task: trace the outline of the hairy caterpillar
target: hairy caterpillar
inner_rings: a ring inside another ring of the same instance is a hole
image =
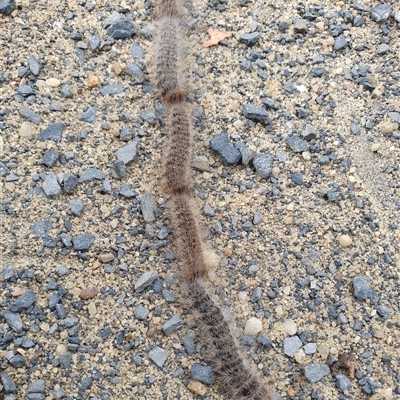
[[[203,342],[207,350],[207,357],[217,374],[220,385],[229,396],[236,399],[259,400],[273,400],[273,394],[267,387],[259,374],[254,371],[242,355],[240,348],[218,303],[212,295],[211,284],[208,279],[208,265],[204,251],[204,244],[197,223],[189,193],[190,183],[192,129],[190,117],[191,111],[186,99],[187,91],[184,75],[184,59],[181,47],[184,37],[180,7],[176,0],[159,0],[157,32],[153,64],[153,82],[158,91],[158,97],[168,109],[168,116],[166,121],[168,150],[163,172],[163,179],[166,192],[170,194],[170,216],[181,266],[181,280],[186,292],[190,309],[195,315],[200,334],[199,340]]]

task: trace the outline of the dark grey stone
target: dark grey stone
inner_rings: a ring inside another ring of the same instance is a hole
[[[371,18],[372,19],[377,22],[381,22],[384,21],[389,18],[391,12],[393,8],[391,4],[379,4],[371,10],[370,14]]]
[[[33,123],[38,124],[40,123],[42,119],[41,116],[30,109],[24,106],[19,109],[19,114],[24,118]]]
[[[382,304],[381,304],[377,306],[376,309],[379,315],[386,320],[387,319],[389,319],[391,315],[391,312],[389,308]]]
[[[391,120],[399,124],[400,124],[400,112],[389,112],[388,115]]]
[[[183,338],[183,341],[184,347],[186,351],[189,355],[193,355],[195,350],[194,337],[194,335],[192,331],[188,331]]]
[[[61,301],[61,298],[59,294],[57,293],[55,293],[49,298],[48,303],[48,307],[51,311],[55,310],[56,305]]]
[[[348,46],[348,42],[344,36],[342,35],[338,35],[340,36],[336,37],[334,44],[334,50],[341,50],[347,47]]]
[[[96,107],[89,107],[86,111],[79,116],[79,121],[82,121],[90,123],[94,123],[96,120],[96,115],[97,111]]]
[[[34,55],[30,55],[28,59],[28,63],[29,67],[30,70],[33,75],[38,76],[42,68],[42,67],[41,63],[39,63]]]
[[[82,201],[79,199],[71,199],[70,202],[70,209],[73,215],[74,214],[76,216],[80,216],[82,213],[84,209],[84,205]]]
[[[378,299],[379,301],[379,296],[376,291],[371,288],[368,283],[364,278],[360,277],[356,277],[353,279],[353,283],[354,295],[357,299],[362,301],[368,299],[373,303],[377,303]]]
[[[202,365],[203,364],[195,363],[191,368],[191,376],[194,380],[210,385],[214,383],[215,379],[214,371],[211,367]]]
[[[143,290],[152,284],[154,280],[158,277],[158,272],[156,271],[148,271],[144,273],[143,273],[134,286],[136,292],[139,292]]]
[[[53,223],[51,220],[42,220],[35,222],[33,226],[29,230],[38,238],[43,238],[49,235],[49,231]]]
[[[246,232],[252,232],[254,229],[254,227],[251,221],[245,221],[242,225],[242,229]]]
[[[135,197],[135,191],[134,193],[131,189],[131,185],[124,183],[123,183],[120,188],[119,193],[122,196],[126,198],[131,198]]]
[[[50,125],[39,134],[39,140],[41,141],[52,140],[56,142],[60,142],[61,141],[64,128],[64,124],[60,123],[51,123]]]
[[[113,95],[121,93],[124,91],[124,87],[122,84],[118,83],[114,84],[109,84],[104,86],[100,89],[100,93],[103,95]]]
[[[262,294],[262,290],[260,286],[257,286],[253,291],[251,296],[250,301],[254,303],[260,301]]]
[[[78,184],[78,180],[73,174],[67,173],[69,174],[65,174],[63,178],[63,189],[65,193],[72,193],[75,188]]]
[[[297,153],[299,152],[303,152],[308,150],[308,146],[300,137],[296,135],[293,135],[286,139],[286,142],[292,150],[293,151]]]
[[[322,165],[326,165],[330,163],[330,157],[326,155],[323,155],[325,156],[321,156],[318,160],[318,163]]]
[[[272,169],[273,159],[271,155],[267,153],[263,153],[265,154],[258,154],[252,159],[252,163],[257,173],[262,177],[266,179],[267,178],[271,175],[272,171]]]
[[[158,367],[162,368],[165,362],[168,357],[168,353],[160,347],[158,346],[157,346],[148,352],[150,358]]]
[[[87,251],[93,243],[95,239],[95,236],[90,234],[82,234],[72,238],[72,243],[75,251]]]
[[[315,67],[311,69],[311,73],[313,77],[321,77],[323,75],[324,71],[324,67],[320,66],[316,67]]]
[[[246,165],[252,160],[255,154],[255,151],[242,144],[243,143],[236,142],[234,146],[240,152],[242,161],[243,164]]]
[[[26,85],[22,84],[18,86],[17,93],[24,97],[27,97],[34,94],[33,89],[28,85]]]
[[[28,387],[28,393],[44,393],[45,389],[45,383],[44,379],[38,379],[30,384]]]
[[[317,363],[313,363],[307,365],[303,368],[304,374],[307,379],[310,383],[315,383],[319,381],[324,377],[329,375],[330,373],[330,369],[328,365],[324,364]]]
[[[168,289],[163,289],[162,292],[163,298],[169,303],[174,303],[176,300],[175,295]]]
[[[88,44],[89,48],[91,51],[95,51],[99,48],[101,43],[101,39],[100,37],[96,35],[93,35],[89,37]]]
[[[157,236],[159,240],[165,240],[168,236],[168,229],[166,227],[162,227],[159,232]]]
[[[312,125],[307,124],[305,128],[301,133],[302,138],[307,141],[309,141],[316,138],[317,131],[315,129]]]
[[[211,217],[215,215],[215,213],[211,206],[209,204],[205,204],[203,208],[203,213],[208,216],[212,216]]]
[[[182,327],[183,326],[183,322],[179,315],[175,315],[167,321],[162,327],[164,334],[168,334]]]
[[[8,15],[12,13],[12,12],[15,8],[16,7],[15,0],[5,0],[0,2],[0,13],[6,15]]]
[[[214,136],[210,141],[210,146],[212,150],[218,153],[222,160],[224,164],[230,165],[234,165],[239,162],[241,158],[241,154],[236,148],[232,146],[226,133],[222,133]]]
[[[122,161],[125,163],[123,164],[128,164],[132,161],[137,157],[137,147],[139,142],[139,138],[136,138],[133,140],[127,145],[116,151],[116,155],[117,159]]]
[[[143,119],[150,124],[153,125],[156,123],[156,115],[153,111],[149,110],[145,110],[140,113],[141,118]]]
[[[82,174],[79,179],[79,183],[90,182],[88,181],[97,180],[103,180],[106,176],[102,171],[97,168],[93,167],[86,169]]]
[[[149,310],[146,308],[141,304],[135,309],[134,314],[135,318],[142,321],[146,320],[149,313]]]
[[[8,265],[3,270],[1,275],[1,279],[2,281],[6,281],[12,278],[15,274],[15,272],[12,266]]]
[[[9,309],[10,312],[14,313],[18,313],[28,308],[33,304],[36,302],[36,296],[34,292],[30,289],[24,293],[16,300],[12,303]]]
[[[93,378],[90,376],[86,376],[88,377],[84,377],[78,384],[78,389],[83,391],[87,390],[91,388],[93,382]]]
[[[136,43],[135,42],[131,50],[131,55],[133,59],[142,59],[144,57],[144,53],[140,46]]]
[[[296,352],[297,351],[302,347],[302,343],[298,336],[292,336],[294,337],[289,337],[284,339],[283,344],[283,348],[284,354],[290,357],[293,357]]]
[[[58,159],[59,157],[59,152],[51,149],[46,152],[43,158],[41,163],[49,168],[53,166]]]
[[[67,352],[60,355],[60,368],[65,369],[70,369],[72,364],[72,354],[68,352]]]
[[[137,29],[136,27],[131,21],[122,19],[116,22],[109,26],[108,30],[112,38],[117,39],[122,39],[130,37],[136,34],[137,33]]]
[[[64,319],[64,324],[66,328],[70,328],[78,324],[78,319],[75,317],[69,317]]]
[[[142,357],[140,355],[136,355],[132,357],[132,359],[135,364],[135,365],[140,366],[142,365]]]
[[[46,176],[42,185],[42,187],[44,191],[47,196],[56,196],[60,193],[61,189],[56,176],[56,175],[52,173],[47,175]]]
[[[17,368],[21,368],[25,366],[26,365],[26,361],[24,357],[18,353],[11,358],[10,357],[9,362],[13,367]]]
[[[257,43],[258,39],[259,41],[260,33],[258,32],[251,32],[253,33],[242,34],[244,35],[240,36],[239,41],[247,44],[248,45]]]
[[[296,172],[292,174],[291,178],[293,182],[297,185],[303,185],[304,183],[304,182],[303,178],[301,174],[297,172]]]
[[[20,315],[17,313],[13,313],[9,311],[5,311],[0,313],[0,315],[4,318],[6,322],[13,330],[18,332],[22,330],[23,324]]]
[[[65,85],[61,88],[60,92],[62,97],[67,98],[71,98],[73,97],[73,93],[71,92],[70,85]]]
[[[129,73],[133,76],[136,82],[141,83],[142,83],[144,79],[144,75],[142,70],[139,66],[134,63],[130,62],[131,63],[127,63],[127,69]]]
[[[4,394],[10,394],[17,393],[17,389],[12,379],[7,373],[3,372],[1,372],[0,375],[0,381],[3,387],[2,391],[3,389]]]
[[[335,375],[335,376],[337,387],[342,391],[349,390],[351,387],[351,382],[347,376],[340,374]]]
[[[377,51],[379,55],[382,55],[387,53],[390,49],[390,47],[385,43],[378,45],[378,51]]]
[[[101,193],[111,193],[112,190],[111,183],[108,177],[106,177],[103,182],[102,186],[100,190]]]
[[[141,211],[145,222],[151,222],[155,220],[155,212],[157,209],[157,207],[152,195],[150,192],[146,192],[144,196],[141,198],[140,203]]]
[[[1,176],[5,176],[9,173],[9,169],[5,163],[1,161],[0,162],[0,174]]]
[[[348,323],[348,321],[344,313],[343,314],[342,312],[338,314],[337,318],[337,322],[339,325],[343,325]]]
[[[257,342],[261,345],[266,348],[268,348],[272,347],[272,342],[268,337],[268,336],[264,334],[260,334],[257,339]]]
[[[244,104],[242,108],[243,115],[247,118],[251,120],[267,123],[271,122],[270,121],[270,118],[268,114],[264,108],[262,107],[250,104]]]

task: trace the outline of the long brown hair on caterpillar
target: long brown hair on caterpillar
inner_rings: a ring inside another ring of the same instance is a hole
[[[208,277],[208,263],[205,251],[205,245],[197,223],[193,202],[190,196],[191,188],[190,173],[191,169],[193,130],[191,120],[191,110],[186,98],[188,90],[186,86],[183,44],[184,40],[184,29],[182,8],[177,0],[158,0],[157,15],[158,19],[155,38],[153,61],[153,83],[158,92],[158,97],[168,111],[166,119],[166,155],[162,172],[165,191],[170,195],[170,204],[169,211],[178,257],[180,261],[180,277],[187,300],[188,309],[194,314],[198,328],[199,338],[206,350],[205,355],[215,371],[220,386],[229,398],[241,400],[273,400],[273,392],[269,390],[260,374],[255,370],[245,358],[228,321],[223,314],[217,299],[212,295],[213,289]]]

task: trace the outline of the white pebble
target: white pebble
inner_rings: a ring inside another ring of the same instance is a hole
[[[292,336],[296,334],[297,332],[297,326],[295,322],[293,320],[289,319],[283,323],[284,329],[287,335]]]
[[[254,336],[261,332],[262,328],[262,322],[258,319],[254,317],[252,317],[246,322],[245,329],[244,331],[245,335],[250,335]]]

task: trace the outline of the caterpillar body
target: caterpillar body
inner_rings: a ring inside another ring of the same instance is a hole
[[[208,277],[208,265],[204,251],[205,246],[198,226],[190,195],[190,182],[192,135],[191,112],[189,104],[186,99],[188,92],[184,75],[184,53],[182,47],[185,35],[183,25],[182,9],[177,0],[158,0],[156,41],[154,46],[153,65],[153,83],[158,92],[158,97],[168,110],[166,121],[167,135],[167,155],[163,170],[163,179],[165,191],[170,195],[170,215],[177,251],[181,266],[181,279],[188,301],[188,306],[196,319],[200,334],[198,339],[205,345],[207,358],[215,371],[220,385],[229,398],[241,400],[272,400],[274,395],[265,384],[263,379],[250,365],[244,357],[228,322],[224,316],[218,302],[212,294],[212,289]]]

